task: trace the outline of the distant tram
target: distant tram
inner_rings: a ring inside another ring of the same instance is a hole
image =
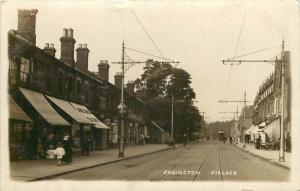
[[[225,135],[224,130],[219,130],[219,141],[223,141],[224,135],[224,133]]]

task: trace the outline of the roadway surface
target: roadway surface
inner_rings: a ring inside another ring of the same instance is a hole
[[[158,181],[288,181],[290,172],[289,170],[282,168],[262,159],[256,157],[242,151],[236,147],[228,143],[224,144],[219,142],[213,143],[190,144],[186,146],[147,155],[114,163],[75,172],[56,177],[53,179],[76,180],[125,180],[130,181],[135,180]]]

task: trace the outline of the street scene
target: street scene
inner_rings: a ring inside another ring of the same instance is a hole
[[[67,4],[61,7],[50,6],[15,7],[10,10],[11,20],[7,33],[8,43],[8,89],[7,100],[9,109],[8,124],[9,175],[11,180],[20,182],[67,181],[92,181],[105,180],[158,182],[173,181],[203,182],[207,181],[230,182],[290,182],[292,169],[292,142],[293,136],[291,100],[292,85],[292,67],[295,51],[290,31],[294,28],[280,18],[293,10],[287,5],[284,9],[279,2],[273,4],[243,3],[236,2],[212,4],[207,2],[179,3],[164,2],[156,4],[152,2],[141,4],[137,2],[128,7],[121,3],[113,5],[101,2],[97,8],[91,4]]]

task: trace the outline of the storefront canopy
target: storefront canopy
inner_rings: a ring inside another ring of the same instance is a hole
[[[69,123],[57,113],[54,109],[46,99],[43,94],[37,92],[22,88],[19,88],[21,92],[34,108],[50,125],[59,126],[71,126],[71,124]]]
[[[93,124],[89,119],[75,108],[70,102],[60,99],[49,96],[45,96],[50,99],[51,103],[52,102],[60,108],[66,113],[73,119],[77,122],[81,124]]]
[[[9,119],[11,119],[27,122],[31,123],[33,122],[28,116],[19,106],[10,95],[9,97]]]
[[[108,126],[103,123],[92,114],[88,109],[88,108],[83,105],[78,104],[71,102],[70,103],[73,107],[77,109],[78,113],[79,111],[81,115],[86,117],[88,119],[89,123],[93,125],[95,128],[104,129],[111,129]]]

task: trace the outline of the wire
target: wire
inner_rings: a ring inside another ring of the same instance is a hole
[[[135,18],[142,28],[145,33],[148,37],[156,49],[163,58],[164,56],[156,44],[153,39],[147,31],[145,27],[144,27],[142,23],[138,18],[134,11],[131,9],[131,12]]]
[[[239,33],[237,42],[236,44],[234,53],[233,57],[235,57],[237,52],[238,47],[240,40],[241,35],[243,30],[243,28],[245,21],[246,16],[246,12],[245,11],[243,18]],[[226,86],[225,92],[225,96],[223,97],[227,97],[228,90],[229,88],[229,84],[231,79],[232,67],[232,63],[231,65],[227,81]]]
[[[237,50],[239,43],[240,39],[244,24],[246,15],[246,13],[245,11],[243,18],[242,23],[239,34],[237,43],[235,49],[234,56],[233,57],[237,56],[236,55]]]
[[[154,55],[141,51],[137,50],[127,47],[124,48],[135,52],[136,52],[150,56],[157,58],[158,58],[170,61],[176,63],[174,62],[178,62],[167,58]]]
[[[282,46],[280,45],[274,45],[276,46],[272,46],[267,48],[257,50],[252,52],[237,56],[234,57],[229,59],[229,60],[238,58],[250,55],[260,52],[262,52],[273,48],[280,47]]]

